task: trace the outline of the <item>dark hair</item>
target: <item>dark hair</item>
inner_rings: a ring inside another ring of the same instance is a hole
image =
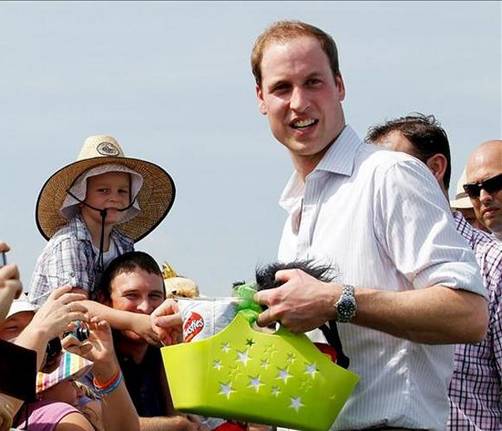
[[[136,269],[140,269],[151,274],[158,274],[162,279],[162,273],[160,268],[154,258],[145,252],[137,251],[131,251],[123,254],[115,258],[104,271],[101,278],[94,291],[91,299],[100,301],[101,302],[110,300],[111,290],[111,284],[115,277],[119,275],[119,274],[132,272]]]
[[[414,156],[423,162],[426,163],[429,158],[436,154],[441,154],[445,156],[447,164],[443,181],[446,189],[449,188],[451,173],[451,160],[450,149],[447,134],[433,115],[426,115],[419,113],[414,113],[409,115],[388,121],[382,124],[371,127],[368,132],[366,139],[367,142],[377,142],[390,133],[394,131],[399,131],[406,137],[413,146],[415,151]]]
[[[276,280],[275,279],[275,273],[281,270],[294,269],[300,269],[320,281],[329,282],[338,276],[338,272],[335,268],[328,265],[317,264],[311,260],[300,260],[286,263],[280,262],[276,262],[263,266],[256,267],[255,275],[257,286],[257,290],[263,290],[278,287],[284,283]]]
[[[261,87],[262,80],[261,65],[265,48],[272,41],[284,42],[290,39],[306,36],[317,39],[328,58],[334,78],[340,75],[338,53],[335,41],[332,37],[320,29],[312,25],[299,21],[291,20],[277,21],[267,28],[257,39],[254,45],[251,56],[251,61],[252,71],[257,85]]]

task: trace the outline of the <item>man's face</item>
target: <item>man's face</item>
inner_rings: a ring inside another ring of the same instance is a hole
[[[130,193],[130,179],[129,174],[122,172],[108,172],[103,174],[90,177],[87,181],[86,197],[85,202],[94,208],[103,209],[107,209],[107,216],[105,220],[106,224],[114,224],[119,223],[124,213],[116,210],[125,208],[129,205]],[[90,218],[96,222],[101,224],[101,218],[98,212],[82,204],[81,212],[85,219]]]
[[[324,154],[331,143],[341,131],[345,123],[341,104],[346,94],[341,76],[334,77],[327,57],[316,38],[304,36],[283,42],[272,41],[265,47],[261,64],[262,82],[261,86],[256,88],[260,112],[267,115],[272,133],[278,141],[287,147],[296,161],[309,161],[314,167]]]
[[[22,331],[26,328],[33,318],[34,313],[30,311],[23,311],[25,312],[20,312],[13,315],[0,324],[0,339],[11,342],[15,340]]]
[[[163,279],[160,275],[147,272],[140,268],[136,268],[131,272],[126,272],[118,274],[111,282],[110,289],[110,306],[115,309],[149,315],[162,303],[165,298]],[[127,330],[127,337],[136,340],[143,340],[141,337]]]
[[[502,173],[502,143],[498,149],[493,146],[484,151],[477,152],[474,157],[469,160],[466,170],[466,179],[467,183],[478,183],[496,176]],[[477,219],[491,231],[499,235],[502,234],[502,189],[489,194],[486,190],[481,189],[479,197],[471,198],[471,202],[473,206]]]

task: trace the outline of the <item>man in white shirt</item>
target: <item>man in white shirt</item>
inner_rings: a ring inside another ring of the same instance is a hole
[[[299,270],[279,271],[275,277],[286,283],[281,287],[257,293],[256,300],[269,307],[257,319],[261,326],[277,321],[296,332],[310,331],[331,320],[338,320],[340,336],[351,363],[351,369],[361,376],[361,381],[334,424],[334,429],[444,429],[448,413],[447,387],[453,368],[453,347],[443,344],[479,341],[484,337],[487,325],[487,306],[479,273],[474,257],[454,228],[446,200],[442,197],[435,179],[422,163],[407,155],[383,151],[363,143],[345,122],[342,106],[346,89],[339,69],[336,45],[330,36],[319,29],[301,22],[278,22],[267,29],[256,41],[252,55],[252,64],[260,113],[268,116],[272,134],[289,150],[295,170],[281,197],[280,204],[288,213],[279,248],[279,260],[311,259],[336,266],[341,275],[342,283],[322,283]]]
[[[466,183],[463,187],[471,200],[477,219],[492,232],[496,239],[502,242],[502,140],[493,140],[481,144],[470,156],[466,168]]]

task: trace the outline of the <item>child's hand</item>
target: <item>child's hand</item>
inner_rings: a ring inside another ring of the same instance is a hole
[[[182,341],[182,321],[177,302],[171,299],[167,299],[150,315],[151,321],[151,325],[158,336],[163,345],[169,345],[176,344]]]
[[[151,323],[149,315],[137,313],[131,321],[131,325],[130,329],[150,344],[155,346],[159,346],[160,342],[159,337],[153,329]]]

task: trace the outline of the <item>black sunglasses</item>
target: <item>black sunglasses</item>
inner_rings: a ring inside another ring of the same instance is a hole
[[[477,183],[472,183],[464,184],[463,187],[464,190],[470,198],[479,198],[482,189],[491,194],[500,191],[502,188],[502,173],[491,178],[481,182]]]

